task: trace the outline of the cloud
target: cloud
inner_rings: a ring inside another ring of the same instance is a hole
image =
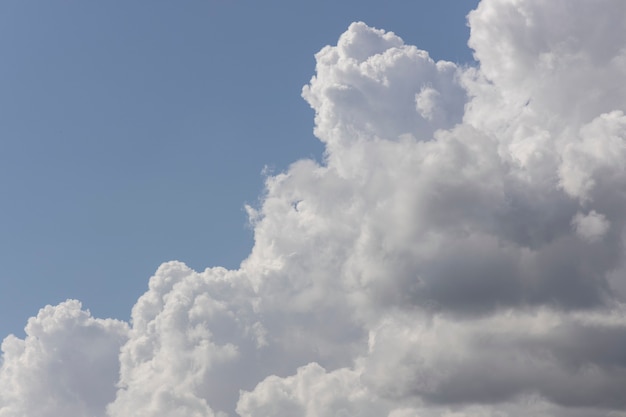
[[[6,337],[2,344],[2,366],[0,370],[0,416],[5,417],[21,416],[36,417],[68,415],[77,416],[103,416],[106,405],[115,398],[115,387],[118,377],[120,347],[128,340],[128,327],[126,323],[110,319],[104,320],[91,317],[88,311],[81,310],[81,304],[76,301],[68,301],[55,306],[48,306],[40,310],[39,314],[29,320],[25,329],[26,337],[22,340],[12,336]]]
[[[601,239],[609,229],[610,225],[604,216],[593,211],[586,215],[579,213],[573,218],[572,223],[578,235],[584,239],[592,242]]]
[[[626,416],[626,271],[624,251],[626,132],[624,76],[626,69],[626,5],[620,0],[583,1],[485,0],[468,16],[477,68],[432,60],[426,52],[405,44],[397,35],[354,22],[339,39],[316,54],[316,74],[301,94],[315,111],[315,134],[327,146],[323,165],[307,159],[293,163],[286,172],[268,178],[261,206],[248,208],[255,238],[253,250],[237,271],[214,267],[198,273],[179,262],[164,263],[150,280],[149,289],[134,305],[130,327],[117,321],[93,319],[73,301],[45,309],[28,323],[26,339],[5,338],[0,376],[0,416],[100,415],[105,416],[352,416],[429,417],[508,416],[593,417]]]

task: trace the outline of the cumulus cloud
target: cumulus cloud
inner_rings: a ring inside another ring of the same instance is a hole
[[[115,398],[115,385],[118,379],[119,365],[119,350],[128,338],[128,327],[126,323],[110,319],[104,320],[91,317],[88,311],[82,310],[79,301],[68,301],[55,306],[48,306],[40,310],[39,314],[29,320],[25,330],[26,336],[23,340],[10,335],[2,342],[2,365],[0,369],[0,417],[22,416],[37,417],[66,415],[71,416],[105,416],[105,406]]]
[[[0,416],[92,415],[113,417],[140,416],[316,416],[459,417],[479,416],[626,417],[626,270],[624,247],[626,200],[626,89],[626,4],[621,0],[576,1],[484,0],[468,17],[477,67],[464,67],[430,58],[428,53],[405,43],[395,34],[354,22],[333,46],[326,46],[316,56],[316,74],[301,94],[315,111],[315,134],[326,145],[325,162],[296,161],[286,172],[267,178],[265,195],[259,207],[248,207],[255,238],[253,250],[237,271],[215,267],[197,273],[178,261],[162,265],[133,309],[131,324],[91,318],[75,300],[44,309],[28,323],[25,340],[10,336],[4,340],[0,385]]]

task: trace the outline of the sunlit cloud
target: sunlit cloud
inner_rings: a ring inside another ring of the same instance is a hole
[[[301,94],[315,111],[315,134],[325,145],[325,161],[299,160],[282,173],[267,177],[265,193],[258,207],[247,207],[255,238],[253,250],[236,271],[217,267],[198,272],[179,262],[164,263],[150,280],[149,288],[133,307],[131,323],[93,318],[75,300],[47,307],[29,321],[23,341],[11,335],[4,340],[0,384],[0,417],[79,415],[119,417],[138,416],[223,417],[364,416],[413,417],[526,416],[577,417],[626,416],[626,272],[623,240],[626,215],[626,53],[626,3],[621,0],[576,1],[484,0],[468,17],[477,67],[432,60],[427,52],[406,44],[393,33],[354,22],[333,46],[325,46],[316,56],[316,73]]]

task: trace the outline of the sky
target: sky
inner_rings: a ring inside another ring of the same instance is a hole
[[[301,97],[301,89],[315,73],[314,54],[334,41],[354,20],[393,30],[438,58],[462,63],[472,61],[465,18],[477,1],[429,1],[410,4],[406,2],[320,1],[314,6],[296,2],[189,1],[182,5],[166,1],[23,2],[10,0],[0,3],[0,48],[4,57],[0,72],[0,188],[3,202],[0,214],[0,261],[4,268],[0,277],[0,335],[22,334],[26,320],[46,304],[56,304],[69,298],[79,299],[97,316],[128,319],[132,305],[147,288],[147,280],[162,262],[179,259],[198,271],[214,265],[235,268],[248,256],[254,240],[243,205],[256,204],[263,192],[264,172],[281,172],[299,158],[322,158],[323,146],[313,135],[313,111]]]
[[[157,2],[128,11],[125,3],[65,5],[3,3],[1,47],[10,65],[2,66],[3,226],[2,358],[0,364],[0,417],[96,416],[249,417],[524,417],[626,417],[626,170],[626,4],[621,0],[483,0],[479,2],[349,3],[300,6],[275,3],[200,2],[177,7]]]

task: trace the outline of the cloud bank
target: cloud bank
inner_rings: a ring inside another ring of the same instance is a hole
[[[395,34],[354,22],[338,41],[316,54],[316,73],[302,93],[315,112],[315,134],[327,147],[323,165],[307,159],[294,163],[286,172],[268,178],[260,207],[248,209],[255,236],[254,249],[238,270],[211,268],[199,273],[178,262],[163,263],[132,310],[132,323],[92,318],[76,300],[45,308],[27,323],[25,340],[10,336],[3,340],[0,374],[0,417],[96,416],[251,417],[336,416],[391,417],[583,417],[626,417],[626,256],[624,248],[626,203],[626,4],[622,0],[484,0],[468,17],[477,67],[463,67],[430,58],[427,52],[406,44]]]

